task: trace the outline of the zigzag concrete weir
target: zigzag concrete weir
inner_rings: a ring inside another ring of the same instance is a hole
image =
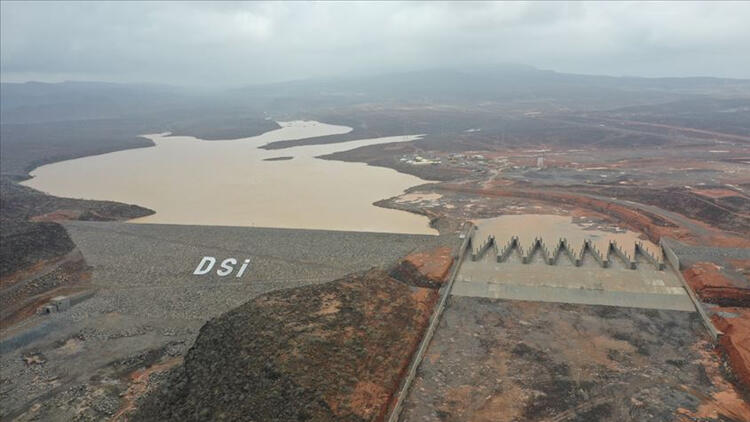
[[[639,239],[636,233],[625,231],[606,232],[573,224],[570,217],[547,215],[517,215],[479,221],[452,290],[452,295],[504,299],[631,307],[670,310],[695,311],[694,306],[677,274],[665,262],[661,248],[646,240]]]

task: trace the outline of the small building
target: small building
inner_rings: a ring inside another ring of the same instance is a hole
[[[56,296],[51,299],[50,302],[37,308],[37,314],[43,315],[58,312],[62,312],[70,309],[70,298],[66,296]]]
[[[62,312],[68,310],[70,307],[70,301],[69,297],[65,296],[56,296],[51,299],[50,304],[56,307],[56,308],[58,312]]]
[[[41,306],[37,308],[37,314],[44,315],[53,313],[57,311],[56,307],[50,304],[46,304]]]

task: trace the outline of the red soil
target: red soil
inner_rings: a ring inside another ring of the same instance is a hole
[[[728,262],[738,273],[742,274],[747,281],[750,282],[750,259],[746,260],[741,260],[728,260]]]
[[[632,209],[606,201],[585,196],[568,193],[547,191],[523,190],[497,188],[491,189],[479,189],[458,185],[440,186],[441,189],[472,193],[487,196],[494,196],[527,198],[586,208],[608,216],[617,219],[618,223],[625,225],[632,229],[643,233],[653,242],[657,243],[662,236],[667,236],[688,242],[695,242],[695,238],[689,231],[674,224],[656,215],[642,211]]]
[[[713,420],[750,421],[750,405],[737,388],[726,380],[715,356],[710,349],[697,343],[693,348],[701,355],[700,361],[706,375],[716,390],[708,395],[701,391],[694,391],[686,390],[701,399],[701,403],[695,411],[690,411],[684,408],[678,409],[676,421],[683,422],[689,422]]]
[[[713,314],[712,319],[717,328],[725,334],[719,340],[720,346],[726,354],[731,365],[740,382],[747,388],[750,388],[750,309],[746,308],[714,308],[714,311],[723,311],[723,315]],[[730,313],[737,316],[729,316]]]
[[[123,422],[128,420],[127,415],[135,409],[137,400],[149,390],[149,383],[151,375],[157,373],[164,372],[181,363],[182,363],[182,357],[174,357],[162,363],[155,364],[147,368],[142,368],[137,370],[130,374],[130,384],[125,392],[122,396],[124,404],[110,420],[112,422]]]
[[[690,286],[700,297],[704,302],[724,304],[729,303],[750,306],[750,289],[739,286],[721,272],[721,267],[711,262],[698,262],[683,271],[683,275]]]
[[[444,282],[448,276],[453,262],[452,249],[446,246],[437,248],[426,252],[415,252],[405,257],[404,260],[410,262],[423,275],[429,280],[433,282],[440,283]]]
[[[631,229],[645,234],[651,242],[658,243],[661,236],[667,236],[681,241],[688,244],[712,245],[722,247],[750,247],[750,239],[733,235],[716,229],[702,222],[686,217],[693,224],[702,228],[706,233],[696,233],[668,219],[650,212],[638,209],[634,209],[607,201],[573,193],[530,189],[524,190],[497,186],[493,188],[478,188],[457,184],[443,184],[438,189],[461,192],[487,196],[525,198],[578,207],[594,211],[613,219]]]
[[[71,220],[76,220],[80,218],[83,213],[83,210],[64,209],[60,209],[48,213],[35,216],[29,218],[30,221],[39,222],[57,222]]]
[[[718,189],[705,189],[701,190],[697,189],[693,189],[692,192],[697,194],[711,198],[720,198],[736,196],[741,196],[739,193],[728,189],[722,189],[716,188]]]

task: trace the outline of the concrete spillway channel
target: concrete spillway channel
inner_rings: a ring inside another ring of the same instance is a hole
[[[624,245],[611,241],[597,243],[587,240],[574,248],[566,238],[559,238],[556,243],[546,244],[542,238],[534,238],[533,243],[522,245],[518,237],[513,235],[509,240],[486,237],[486,241],[473,240],[480,245],[472,250],[472,259],[464,262],[452,291],[452,295],[498,299],[613,306],[683,311],[698,311],[712,336],[716,337],[717,331],[704,311],[700,302],[685,281],[680,271],[679,259],[666,242],[662,242],[660,250],[637,241]],[[543,256],[546,265],[538,265],[539,256]]]
[[[512,252],[519,250],[522,255],[522,252],[519,244],[519,240],[517,236],[512,236],[510,240],[506,243],[496,256],[496,262],[503,262],[505,259],[506,261]]]
[[[548,257],[549,257],[549,253],[541,238],[537,237],[534,240],[531,246],[524,255],[522,253],[522,263],[527,264],[532,262],[534,255],[538,252],[541,254],[544,262],[547,263],[549,262]]]
[[[637,242],[635,246],[635,251],[636,255],[642,256],[659,270],[664,270],[665,266],[663,255],[662,257],[658,257],[650,252],[649,250],[644,247],[642,242]],[[662,250],[662,256],[664,253],[662,248]]]
[[[608,246],[607,257],[610,262],[612,261],[610,258],[613,253],[619,259],[626,264],[627,268],[635,270],[637,268],[635,260],[621,248],[619,246],[615,241],[610,241]]]
[[[557,243],[546,243],[540,238],[521,247],[517,239],[513,238],[506,243],[494,240],[498,246],[497,257],[490,254],[494,252],[492,247],[477,247],[476,252],[483,252],[484,256],[477,255],[475,259],[467,259],[462,266],[453,290],[453,295],[502,299],[583,304],[688,311],[696,309],[677,275],[670,271],[660,270],[658,254],[649,254],[653,263],[640,255],[654,249],[642,247],[642,252],[635,253],[635,241],[625,247],[618,243],[583,241],[574,248],[568,239],[556,239]],[[546,259],[545,264],[540,264],[542,254]],[[484,246],[485,242],[480,241],[480,246]]]
[[[591,240],[585,240],[580,250],[576,252],[566,238],[560,238],[551,250],[540,236],[535,238],[532,244],[526,250],[521,246],[518,236],[513,236],[505,243],[500,246],[494,236],[490,235],[480,243],[472,243],[471,250],[471,261],[481,261],[488,254],[494,256],[494,260],[499,263],[506,262],[516,252],[523,264],[529,264],[533,262],[536,254],[541,255],[543,262],[549,265],[557,265],[561,257],[565,255],[573,265],[578,267],[583,266],[585,260],[588,255],[602,268],[609,268],[615,259],[621,261],[627,269],[637,270],[637,257],[641,257],[652,265],[658,270],[664,270],[664,259],[649,251],[641,242],[637,242],[632,255],[614,240],[608,243],[606,251],[600,251]],[[477,242],[476,238],[471,242]]]
[[[592,256],[599,265],[603,268],[609,267],[609,263],[608,256],[603,254],[595,247],[589,239],[585,240],[581,251],[580,258],[580,262],[583,262],[584,257],[587,253]],[[577,263],[577,267],[582,264]]]
[[[566,238],[560,238],[555,247],[551,255],[548,260],[548,264],[553,265],[557,264],[560,258],[560,256],[564,254],[568,258],[571,263],[578,265],[573,250],[570,246]]]
[[[472,261],[476,261],[482,258],[486,254],[488,250],[492,250],[496,256],[498,252],[494,236],[490,235],[484,242],[477,247],[476,248],[472,241]]]

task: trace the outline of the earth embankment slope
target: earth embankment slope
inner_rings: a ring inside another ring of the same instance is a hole
[[[419,342],[438,295],[435,289],[414,287],[390,277],[381,270],[372,270],[319,286],[312,286],[280,291],[261,296],[207,323],[186,357],[184,367],[178,369],[164,389],[146,399],[133,420],[177,420],[242,419],[274,421],[299,420],[331,421],[382,420],[386,414],[391,397]]]
[[[0,360],[5,388],[0,396],[2,403],[0,417],[22,420],[48,420],[57,414],[65,420],[82,419],[101,420],[110,418],[128,405],[123,398],[135,383],[130,374],[149,374],[151,380],[163,379],[163,375],[142,368],[159,368],[184,355],[206,322],[260,295],[278,290],[314,284],[321,285],[349,274],[365,271],[375,266],[385,268],[411,252],[457,243],[455,236],[434,236],[261,228],[128,224],[109,222],[65,222],[65,226],[91,267],[91,283],[97,290],[96,295],[64,312],[43,316],[34,316],[24,323],[24,332],[2,341]],[[225,258],[250,259],[248,269],[242,278],[218,276],[215,270],[203,276],[192,275],[193,271],[203,256],[213,256],[220,260]],[[403,303],[415,303],[429,299],[416,297]],[[24,357],[29,357],[38,363],[26,364]],[[362,292],[359,296],[365,299],[374,296]]]
[[[282,290],[263,295],[208,322],[201,330],[183,365],[175,369],[167,381],[144,399],[134,416],[134,420],[176,420],[241,419],[277,421],[296,420],[333,421],[381,421],[386,417],[397,389],[421,340],[439,296],[439,288],[446,279],[453,262],[453,246],[445,244],[439,248],[417,250],[394,264],[389,272],[376,268],[321,285]]]

